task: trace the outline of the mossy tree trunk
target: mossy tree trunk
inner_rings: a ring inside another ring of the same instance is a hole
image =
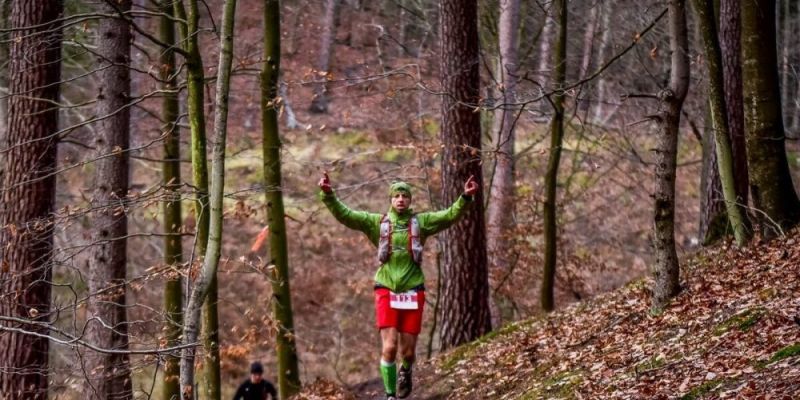
[[[164,91],[161,112],[162,126],[161,130],[164,142],[163,182],[166,199],[163,203],[164,249],[164,263],[173,269],[167,277],[164,290],[164,313],[166,318],[164,333],[167,346],[177,346],[180,342],[183,302],[182,281],[179,269],[182,267],[182,241],[181,237],[182,213],[180,189],[181,185],[180,162],[180,129],[178,125],[179,111],[175,55],[174,49],[168,48],[162,51],[160,60],[161,68],[160,73],[161,87]],[[174,400],[180,398],[179,374],[179,358],[168,354],[164,360],[164,372],[162,376],[162,400]],[[162,42],[171,45],[176,44],[173,17],[173,7],[169,0],[161,0],[160,7],[163,14],[159,21],[159,37]]]
[[[730,136],[728,112],[725,100],[722,58],[717,31],[713,0],[694,0],[694,6],[699,22],[709,79],[709,101],[710,113],[715,142],[717,164],[728,220],[733,231],[736,243],[741,246],[750,240],[751,229],[746,213],[745,205],[741,204],[736,193],[734,167],[734,161]]]
[[[191,291],[184,316],[183,339],[184,344],[192,344],[197,340],[200,323],[200,313],[202,304],[207,301],[216,312],[216,303],[207,300],[211,290],[216,287],[216,278],[220,255],[222,236],[225,151],[231,67],[233,56],[233,32],[236,0],[226,0],[223,5],[222,28],[217,80],[216,87],[214,130],[214,146],[212,156],[212,176],[209,203],[209,214],[208,241],[202,267]],[[182,396],[186,400],[190,400],[193,396],[195,347],[190,347],[183,350],[180,366],[180,379]],[[211,369],[206,378],[207,396],[219,398],[219,375],[218,366],[206,365],[207,371]],[[218,355],[212,355],[215,359],[206,359],[207,363],[211,362],[218,365]],[[216,326],[206,327],[207,332],[216,334]],[[192,14],[196,14],[196,2],[193,2]],[[192,17],[189,21],[189,30],[192,31]],[[215,347],[219,344],[216,341],[211,344]]]
[[[751,190],[754,206],[759,217],[762,236],[770,238],[795,225],[800,217],[800,204],[792,182],[785,147],[785,137],[780,96],[776,42],[775,0],[742,0],[741,7],[742,26],[743,88],[745,104],[746,141]]]
[[[545,200],[543,206],[544,234],[545,246],[542,284],[540,290],[540,303],[543,310],[548,312],[554,310],[554,288],[557,258],[557,186],[558,176],[564,132],[564,94],[561,90],[565,83],[566,77],[566,60],[567,26],[568,15],[567,0],[555,0],[552,6],[558,26],[555,49],[552,63],[554,67],[553,84],[556,91],[551,98],[553,109],[553,116],[550,123],[550,147],[547,168],[545,175]]]
[[[679,264],[675,247],[674,230],[675,190],[676,162],[681,112],[684,100],[688,91],[690,72],[688,53],[688,38],[686,21],[685,0],[670,0],[668,9],[671,61],[669,86],[659,93],[660,111],[657,117],[659,128],[655,150],[655,171],[656,179],[654,195],[654,227],[653,242],[655,255],[653,296],[652,301],[654,309],[660,309],[680,291],[679,280]]]
[[[294,335],[293,314],[291,298],[287,238],[283,200],[281,166],[281,142],[278,125],[278,111],[280,107],[279,88],[280,66],[280,0],[264,0],[264,62],[261,74],[261,96],[263,151],[263,165],[267,219],[269,234],[269,251],[268,264],[275,266],[272,282],[273,297],[271,301],[274,319],[279,327],[276,333],[279,396],[284,399],[298,392],[300,384],[296,343]]]

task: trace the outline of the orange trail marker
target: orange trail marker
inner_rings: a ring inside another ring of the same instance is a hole
[[[252,246],[251,248],[251,252],[257,252],[262,246],[269,234],[269,226],[265,226],[259,233],[256,237],[255,241]]]

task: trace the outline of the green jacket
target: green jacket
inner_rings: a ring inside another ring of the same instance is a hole
[[[421,268],[413,262],[411,255],[406,251],[408,239],[408,221],[414,211],[410,209],[399,215],[391,206],[387,214],[394,225],[392,236],[392,247],[393,251],[388,261],[379,267],[375,276],[375,283],[396,292],[403,292],[424,284],[424,275]],[[320,191],[320,198],[336,219],[341,223],[349,228],[363,232],[374,246],[378,245],[380,233],[380,224],[383,214],[352,210],[337,198],[334,193],[328,194]],[[422,243],[429,237],[453,225],[464,213],[472,200],[470,196],[462,195],[448,208],[444,210],[416,214],[420,227]]]

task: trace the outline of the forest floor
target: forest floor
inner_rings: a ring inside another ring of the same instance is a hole
[[[650,279],[637,280],[618,290],[567,307],[551,314],[509,324],[475,341],[443,353],[416,366],[414,399],[712,399],[745,398],[800,399],[800,236],[800,231],[795,230],[786,237],[740,249],[727,244],[703,250],[682,262],[682,293],[659,314],[650,309]],[[306,387],[299,399],[382,399],[380,382],[376,379],[348,389],[320,380]]]

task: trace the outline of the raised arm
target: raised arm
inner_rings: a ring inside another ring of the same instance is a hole
[[[330,181],[326,172],[318,184],[321,190],[319,197],[335,218],[341,223],[349,228],[360,231],[366,234],[371,241],[377,243],[379,232],[380,214],[353,210],[348,207],[340,200],[336,196],[330,185]]]
[[[464,192],[451,206],[446,209],[438,211],[419,214],[418,217],[422,231],[423,236],[431,236],[453,225],[466,211],[473,201],[473,197],[479,187],[472,175],[465,184]]]

